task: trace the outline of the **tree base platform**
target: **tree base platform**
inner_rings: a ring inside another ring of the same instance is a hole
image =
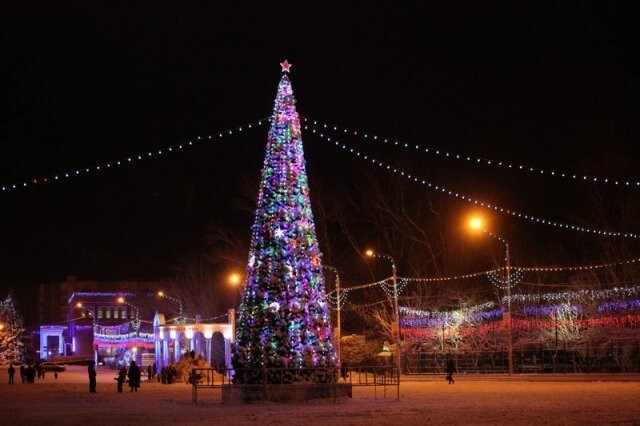
[[[352,398],[352,385],[349,383],[334,383],[330,384],[318,383],[296,383],[292,384],[247,385],[232,385],[222,387],[222,403],[229,405],[247,403],[273,402],[288,403],[295,403],[304,402],[315,399],[323,399],[347,397]]]

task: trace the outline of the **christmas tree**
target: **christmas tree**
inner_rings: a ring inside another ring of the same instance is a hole
[[[282,368],[286,370],[266,375],[268,382],[321,381],[331,379],[331,372],[323,376],[309,369],[315,367],[336,367],[338,363],[331,339],[331,329],[325,296],[324,280],[310,201],[299,119],[295,106],[296,102],[288,75],[290,65],[286,60],[282,64],[283,74],[278,87],[268,138],[266,154],[262,171],[260,188],[253,226],[247,273],[237,324],[236,343],[233,356],[236,383],[252,383],[264,381],[265,369]]]
[[[23,320],[16,308],[16,304],[12,295],[10,294],[0,303],[0,364],[8,362],[22,362],[22,354],[23,344],[21,340],[24,331]]]

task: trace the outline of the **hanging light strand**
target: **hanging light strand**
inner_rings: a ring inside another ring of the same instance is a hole
[[[318,135],[321,139],[326,141],[333,145],[338,147],[369,163],[394,173],[404,178],[419,184],[430,190],[437,191],[449,196],[483,208],[507,214],[513,217],[528,221],[558,228],[602,236],[630,238],[640,238],[640,234],[625,232],[615,232],[564,223],[543,218],[506,208],[480,200],[435,184],[404,170],[400,169],[373,157],[354,148],[311,128],[311,132]],[[306,124],[304,129],[310,129]]]
[[[399,141],[395,139],[376,135],[369,132],[355,130],[316,120],[309,118],[304,118],[304,122],[307,123],[317,130],[331,130],[343,135],[350,135],[359,137],[364,140],[373,142],[377,142],[403,148],[434,155],[438,157],[460,161],[472,164],[489,166],[512,170],[536,176],[548,176],[565,180],[579,182],[591,182],[616,186],[620,186],[640,188],[640,180],[629,178],[620,178],[600,177],[577,173],[547,169],[520,164],[514,164],[507,161],[495,160],[473,155],[453,152],[431,147]]]
[[[640,258],[634,258],[611,263],[603,264],[588,265],[574,266],[561,266],[539,267],[518,267],[519,270],[523,271],[546,272],[573,271],[580,271],[601,269],[610,268],[618,266],[635,264],[636,263],[640,263]]]
[[[268,122],[269,118],[262,118],[262,119],[207,135],[203,136],[198,136],[183,143],[158,148],[111,161],[106,161],[90,166],[81,167],[63,172],[26,179],[16,182],[0,185],[0,192],[7,192],[39,186],[49,183],[66,180],[77,177],[109,170],[144,160],[165,157],[170,153],[174,153],[199,144],[216,140],[242,132],[246,129],[250,129]]]

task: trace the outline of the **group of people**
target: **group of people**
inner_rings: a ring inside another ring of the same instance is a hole
[[[34,383],[36,377],[39,379],[45,379],[46,372],[46,368],[43,367],[38,363],[34,366],[30,364],[26,365],[22,364],[19,368],[19,372],[22,383]],[[16,370],[12,362],[8,369],[9,380],[9,384],[13,384]],[[57,380],[57,372],[55,372],[54,376]]]
[[[117,392],[122,394],[124,383],[127,383],[130,388],[130,392],[137,392],[140,387],[142,373],[135,361],[131,361],[128,370],[126,364],[123,364],[118,372],[118,376],[115,378],[117,385]],[[91,361],[88,366],[89,384],[89,393],[96,393],[96,378],[97,374],[95,368],[95,362]],[[150,378],[153,371],[153,367],[149,365],[147,372]]]
[[[176,381],[177,374],[177,370],[175,366],[171,365],[167,366],[166,366],[161,369],[161,383],[164,384],[171,384]]]

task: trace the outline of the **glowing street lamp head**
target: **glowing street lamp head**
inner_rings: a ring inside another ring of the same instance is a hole
[[[370,249],[365,252],[365,254],[369,257],[373,257],[374,255],[374,251]]]
[[[162,297],[164,296],[164,292],[162,291],[158,291],[157,294],[158,296]]]
[[[470,219],[469,224],[470,228],[476,230],[482,230],[483,228],[483,220],[478,217],[474,217]]]
[[[76,305],[76,307],[81,308],[83,307],[82,303],[80,302],[79,301]]]
[[[236,285],[240,283],[241,279],[240,275],[236,273],[233,273],[229,275],[228,280],[230,284]]]
[[[125,301],[123,297],[118,297],[117,301],[120,303],[125,303]]]

